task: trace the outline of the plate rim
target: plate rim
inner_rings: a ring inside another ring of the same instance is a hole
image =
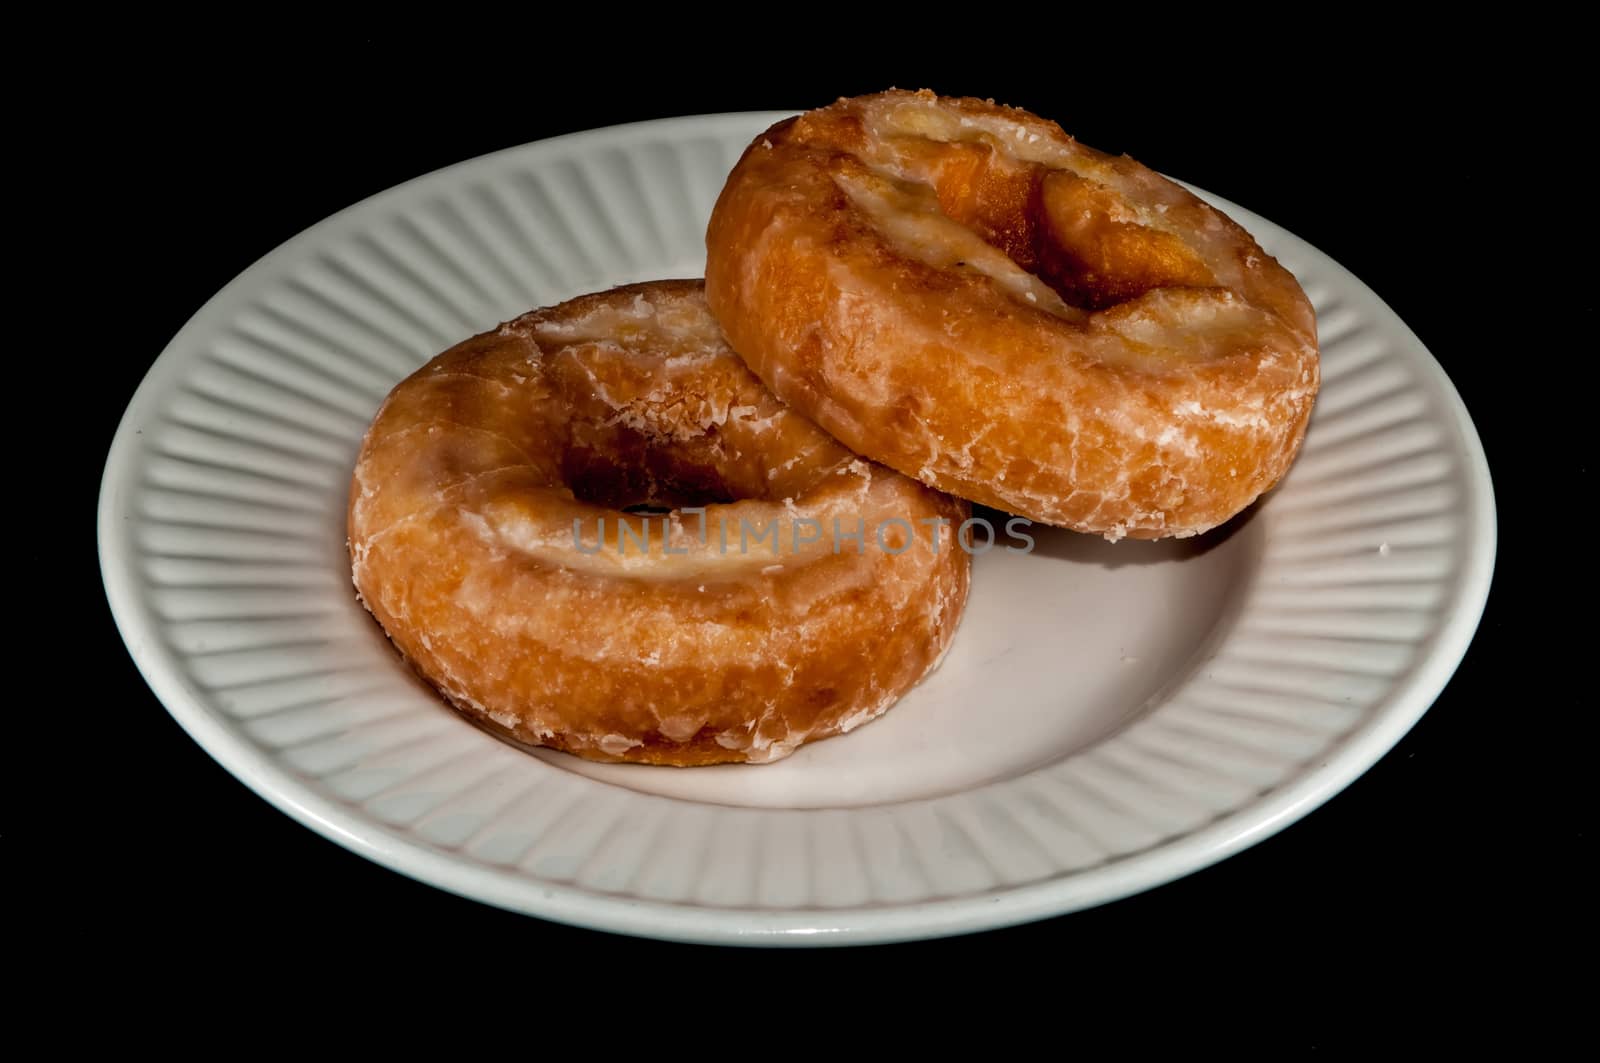
[[[171,716],[204,751],[269,804],[345,848],[389,869],[463,897],[569,925],[673,941],[746,945],[828,945],[886,943],[993,929],[1065,914],[1155,888],[1214,864],[1289,827],[1355,782],[1404,737],[1443,691],[1470,647],[1488,600],[1499,539],[1493,482],[1482,442],[1460,395],[1437,359],[1386,301],[1338,261],[1269,219],[1262,219],[1314,251],[1346,284],[1371,298],[1424,357],[1413,360],[1444,400],[1461,446],[1464,480],[1470,484],[1461,568],[1450,584],[1449,614],[1418,651],[1417,665],[1390,690],[1384,706],[1324,750],[1319,763],[1225,815],[1145,849],[1031,883],[918,902],[780,911],[622,897],[467,862],[317,792],[213,713],[186,683],[142,606],[126,539],[119,528],[119,482],[140,451],[132,442],[160,384],[181,365],[176,351],[256,279],[346,218],[374,202],[461,169],[484,165],[535,148],[554,151],[650,131],[670,133],[677,127],[772,124],[796,111],[731,111],[648,120],[588,129],[507,147],[442,166],[363,198],[305,227],[248,265],[195,310],[156,356],[131,397],[113,436],[100,480],[97,511],[97,551],[107,602],[124,645],[146,683]],[[1220,196],[1203,193],[1227,212],[1262,217]]]

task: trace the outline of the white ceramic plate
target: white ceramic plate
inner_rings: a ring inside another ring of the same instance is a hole
[[[1496,528],[1487,468],[1472,424],[1444,374],[1408,328],[1358,279],[1292,235],[1243,209],[1220,203],[1303,281],[1319,312],[1325,383],[1303,453],[1284,485],[1242,520],[1197,542],[1116,544],[1036,527],[1039,548],[1028,557],[998,550],[976,559],[970,608],[945,666],[877,723],[769,766],[687,770],[601,765],[509,747],[452,714],[400,664],[352,593],[343,539],[347,478],[363,430],[389,387],[438,351],[521,311],[622,282],[700,274],[705,222],[726,173],[745,144],[779,114],[730,114],[618,127],[529,145],[457,165],[381,194],[316,225],[256,263],[209,302],[161,354],[130,405],[107,461],[98,520],[101,558],[110,604],[137,665],[174,717],[219,761],[279,808],[347,847],[417,878],[496,905],[605,930],[707,942],[876,942],[981,929],[1062,913],[1152,887],[1220,859],[1296,820],[1360,775],[1416,721],[1446,682],[1473,634],[1490,582]]]

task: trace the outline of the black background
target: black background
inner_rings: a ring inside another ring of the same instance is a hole
[[[65,621],[95,662],[71,688],[108,731],[73,753],[77,786],[96,838],[62,859],[51,922],[100,962],[159,956],[195,977],[240,978],[266,961],[291,963],[310,984],[403,983],[419,971],[466,984],[491,961],[519,966],[527,985],[576,973],[613,980],[710,964],[880,984],[918,973],[1024,982],[1041,963],[1049,981],[1134,993],[1231,994],[1248,1010],[1248,986],[1276,986],[1316,1012],[1286,1043],[1315,1047],[1337,1041],[1353,1012],[1458,978],[1495,986],[1517,982],[1529,955],[1589,949],[1592,926],[1574,903],[1590,882],[1581,771],[1566,760],[1592,703],[1564,678],[1587,620],[1556,622],[1544,607],[1549,588],[1586,597],[1593,589],[1587,565],[1569,567],[1549,538],[1566,532],[1590,482],[1586,452],[1563,439],[1561,397],[1526,373],[1545,359],[1588,359],[1514,311],[1551,294],[1551,267],[1532,247],[1552,234],[1548,176],[1563,156],[1539,131],[1569,94],[1551,85],[1529,96],[1492,34],[1464,45],[1396,40],[1372,28],[1312,53],[1299,32],[1247,48],[1214,27],[1181,22],[1162,53],[1118,36],[1118,54],[1086,61],[1083,47],[1024,32],[990,63],[974,62],[960,32],[911,48],[885,37],[830,51],[659,42],[618,49],[506,30],[472,48],[348,36],[331,43],[111,49],[72,69],[89,102],[35,115],[57,125],[56,170],[92,223],[64,249],[60,274],[105,294],[67,319],[96,328],[93,378],[72,443],[71,538],[85,607]],[[1221,864],[1142,895],[1052,921],[949,940],[800,956],[642,942],[550,924],[448,895],[358,858],[269,808],[189,740],[145,687],[118,639],[90,564],[92,509],[104,455],[122,408],[155,355],[208,296],[274,246],[334,211],[415,175],[495,149],[593,126],[688,113],[806,107],[893,84],[999,98],[1054,118],[1082,141],[1135,158],[1249,207],[1307,239],[1362,277],[1408,322],[1444,366],[1472,412],[1493,468],[1502,532],[1495,587],[1476,642],[1438,703],[1381,763],[1302,823]],[[1577,337],[1593,317],[1592,294],[1561,304],[1562,329]],[[37,696],[59,706],[59,687]]]

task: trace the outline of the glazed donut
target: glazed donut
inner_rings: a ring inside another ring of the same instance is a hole
[[[970,558],[950,543],[966,505],[853,454],[774,398],[725,345],[697,282],[677,281],[618,288],[531,313],[442,353],[392,390],[365,437],[353,475],[347,525],[353,578],[361,599],[411,665],[465,715],[516,739],[600,760],[679,765],[777,760],[807,741],[839,734],[877,716],[937,665],[949,644],[967,599]]]
[[[1141,164],[1083,147],[1050,121],[990,102],[894,91],[839,102],[776,125],[750,144],[715,204],[707,235],[706,296],[731,345],[776,394],[857,452],[951,493],[1038,520],[1116,539],[1194,535],[1227,520],[1275,483],[1293,461],[1320,382],[1314,310],[1292,275],[1223,214]]]

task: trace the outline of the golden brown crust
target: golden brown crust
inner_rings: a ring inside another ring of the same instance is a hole
[[[779,759],[804,742],[840,733],[877,715],[933,668],[948,646],[966,600],[969,561],[929,520],[964,520],[966,505],[858,457],[777,401],[725,346],[697,282],[658,282],[592,295],[527,315],[446,351],[394,389],[367,434],[353,477],[348,526],[353,578],[363,600],[410,663],[464,713],[522,740],[598,759],[682,765]],[[812,542],[811,520],[830,532],[834,518],[845,531],[887,523],[888,553],[868,535],[859,553],[848,539],[835,554],[830,535]],[[664,516],[626,515],[621,508],[637,503],[681,507]],[[699,517],[683,507],[705,502],[705,538]]]
[[[1077,144],[1051,121],[982,101],[894,91],[840,102],[775,126],[754,141],[733,171],[716,205],[707,236],[707,299],[732,345],[775,393],[856,451],[951,493],[1039,520],[1113,538],[1195,535],[1238,513],[1284,474],[1299,447],[1319,382],[1314,312],[1295,279],[1233,222],[1180,187],[1127,158],[1114,158]]]

